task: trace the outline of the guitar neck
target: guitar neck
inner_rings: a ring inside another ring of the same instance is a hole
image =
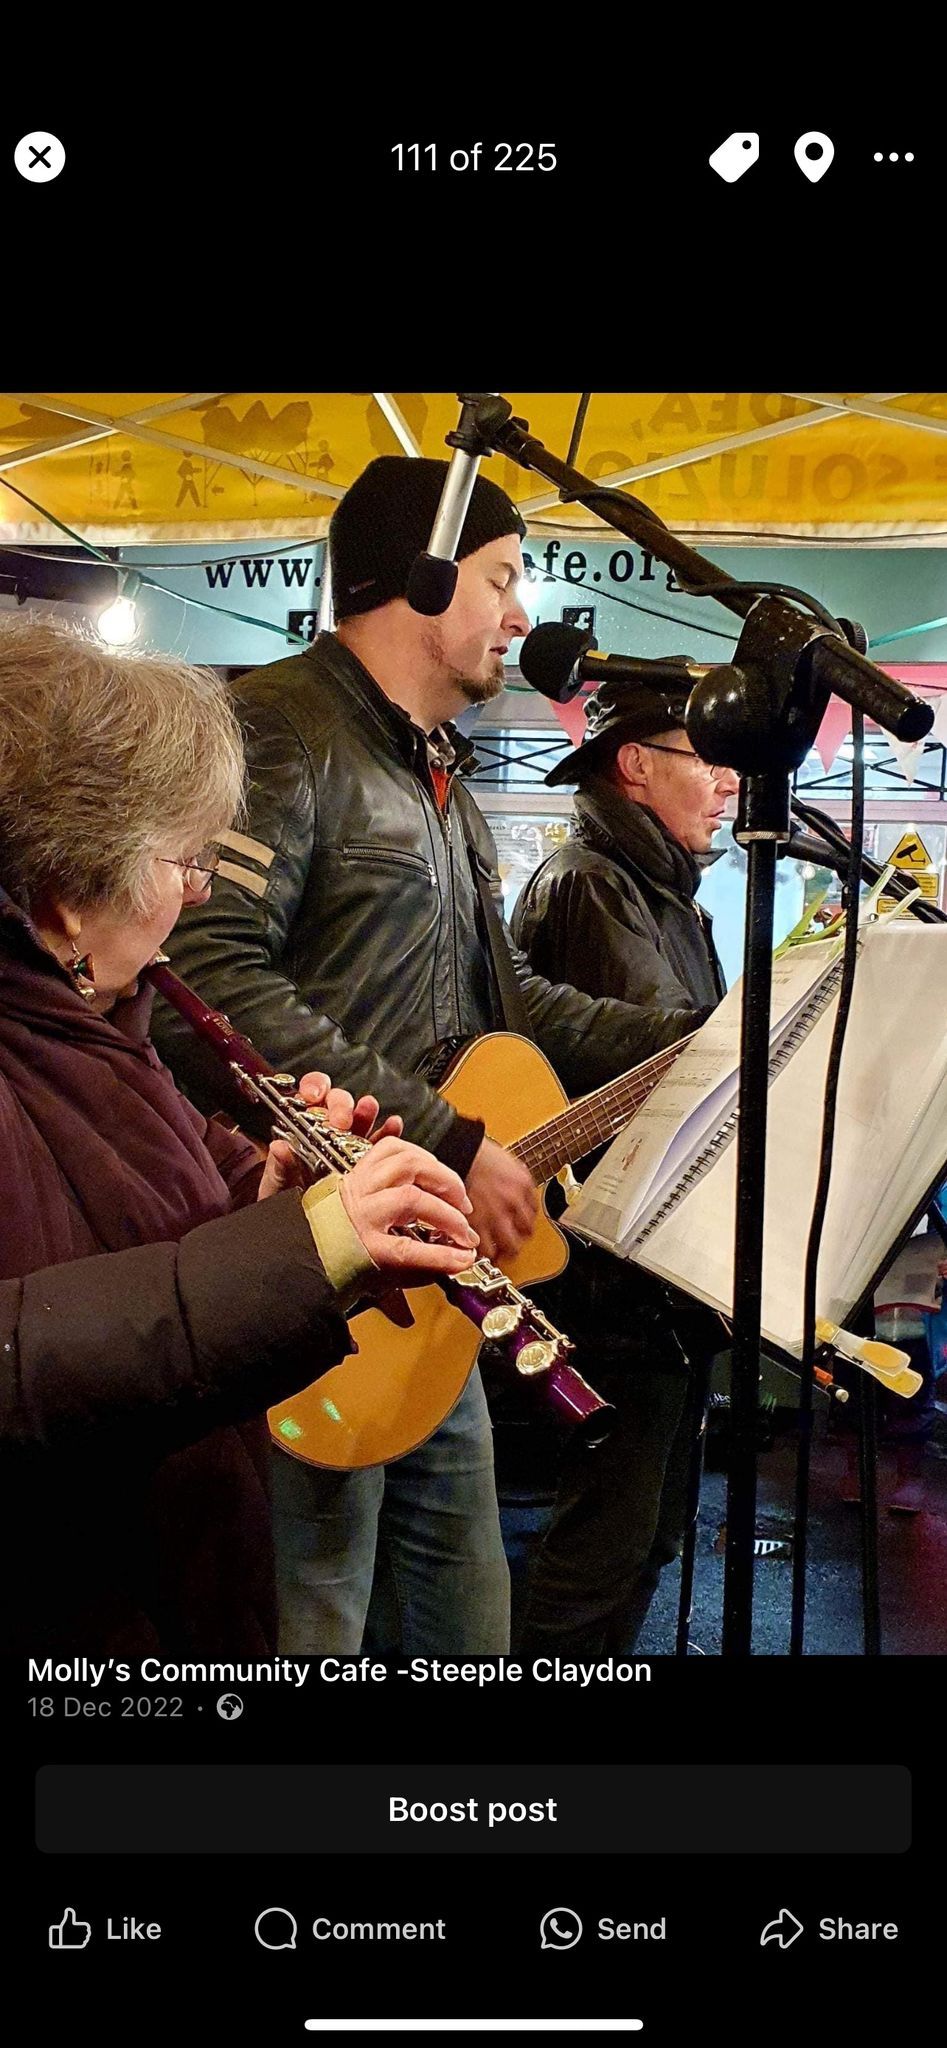
[[[692,1033],[595,1092],[571,1104],[567,1109],[530,1132],[509,1148],[527,1166],[537,1185],[543,1185],[564,1167],[576,1163],[613,1138],[631,1120],[692,1039]]]

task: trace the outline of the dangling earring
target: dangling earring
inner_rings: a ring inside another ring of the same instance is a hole
[[[97,993],[94,978],[94,963],[90,953],[80,957],[77,945],[73,942],[72,955],[68,965],[78,991],[88,1002],[94,999]]]

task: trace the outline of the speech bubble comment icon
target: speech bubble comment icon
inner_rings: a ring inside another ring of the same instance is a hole
[[[725,140],[709,157],[709,165],[726,183],[734,183],[758,161],[760,152],[758,132],[734,131]]]
[[[296,1948],[297,1932],[297,1923],[294,1916],[287,1909],[273,1908],[262,1911],[255,1922],[254,1931],[258,1944],[271,1951]]]
[[[795,161],[802,172],[813,183],[818,182],[830,168],[835,154],[833,141],[825,134],[818,131],[808,131],[797,139],[794,148]]]
[[[550,1909],[543,1917],[540,1927],[542,1949],[566,1950],[575,1946],[582,1937],[583,1924],[579,1916],[572,1908]]]

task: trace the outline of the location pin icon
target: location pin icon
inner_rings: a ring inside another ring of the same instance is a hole
[[[808,131],[799,137],[794,148],[795,161],[802,172],[813,183],[818,182],[830,167],[834,158],[834,144],[826,134],[818,131]]]

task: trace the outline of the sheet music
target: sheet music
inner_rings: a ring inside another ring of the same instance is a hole
[[[843,1323],[947,1157],[947,928],[897,920],[870,926],[863,932],[841,1074],[832,1179],[819,1268],[818,1314]],[[836,992],[773,1080],[769,1095],[763,1291],[763,1332],[776,1346],[797,1354],[801,1348],[803,1269],[818,1168],[827,1063],[837,1004]],[[737,1147],[730,1143],[680,1195],[633,1255],[639,1263],[725,1313],[732,1312]],[[623,1185],[620,1148],[628,1151],[628,1129],[612,1145],[568,1215],[567,1227],[615,1249],[652,1217],[655,1204]],[[817,1010],[824,953],[818,963],[797,959],[793,974],[780,977],[775,1006],[788,1030],[803,1014],[808,996]],[[719,1080],[703,1098],[719,1110],[727,1097]],[[695,1153],[715,1135],[705,1118]],[[700,1040],[720,1018],[720,1010],[694,1041],[700,1066]],[[648,1187],[657,1192],[667,1176],[654,1169]],[[721,1006],[739,1008],[739,984]],[[614,1217],[622,1224],[620,1232],[601,1227]]]
[[[661,1205],[686,1168],[734,1108],[737,1090],[743,989],[739,982],[727,995],[596,1167],[569,1213],[568,1224],[598,1242],[628,1250],[640,1224]],[[769,1035],[772,1046],[788,1030],[841,954],[840,940],[797,949],[774,961]]]

